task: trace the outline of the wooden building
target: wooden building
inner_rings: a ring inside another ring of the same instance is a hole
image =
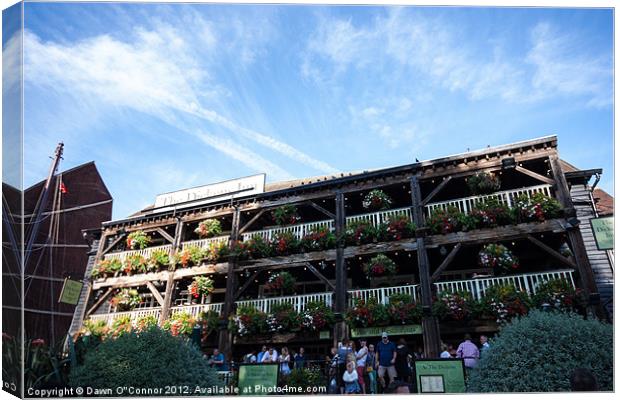
[[[34,226],[38,224],[36,237],[33,241],[32,250],[24,259],[25,265],[23,276],[19,263],[11,258],[13,247],[9,240],[12,230],[19,244],[19,224],[3,224],[5,242],[3,246],[4,257],[3,264],[3,332],[15,336],[21,329],[21,313],[23,309],[23,328],[26,339],[42,339],[54,343],[62,341],[68,331],[74,314],[75,306],[58,302],[65,278],[83,282],[85,276],[85,268],[90,247],[81,230],[95,228],[111,218],[112,199],[94,163],[90,162],[54,175],[50,183],[51,191],[45,204],[39,204],[44,180],[26,189],[23,193],[24,232],[27,240]],[[5,211],[14,210],[12,217],[19,222],[22,194],[5,185],[2,193],[8,204],[14,204]],[[42,207],[38,222],[34,210]]]
[[[137,254],[147,259],[156,251],[170,256],[169,265],[152,268],[146,273],[116,271],[106,277],[98,276],[85,291],[83,303],[75,315],[73,329],[75,333],[83,320],[104,321],[111,325],[119,317],[137,319],[146,315],[156,316],[161,324],[173,313],[183,311],[195,316],[209,310],[217,312],[222,320],[215,333],[208,338],[208,347],[218,346],[227,354],[236,358],[268,341],[302,345],[316,354],[327,354],[328,348],[352,334],[344,316],[358,298],[385,303],[395,294],[408,294],[422,310],[421,331],[411,333],[411,339],[423,346],[427,355],[438,354],[441,340],[459,337],[465,332],[497,331],[497,325],[440,323],[432,311],[433,302],[440,293],[466,291],[478,299],[493,284],[510,283],[525,291],[534,292],[540,283],[553,279],[562,279],[585,292],[590,311],[602,315],[599,293],[606,292],[613,283],[602,262],[599,271],[593,266],[603,258],[591,254],[581,208],[586,204],[573,201],[587,191],[589,178],[601,170],[578,171],[559,160],[556,136],[550,136],[391,168],[269,184],[263,188],[237,186],[236,193],[224,192],[206,197],[188,192],[173,194],[129,218],[104,223],[99,231],[93,233],[93,253],[87,271],[100,270],[101,263],[119,260],[124,263]],[[472,213],[478,201],[492,198],[510,207],[522,196],[528,199],[537,193],[558,199],[562,211],[552,218],[479,228],[456,232],[436,233],[428,222],[436,210],[456,209],[462,216]],[[291,303],[297,312],[318,299],[335,311],[335,322],[325,334],[303,332],[286,335],[238,337],[228,323],[240,306],[250,306],[267,313],[277,304]],[[324,227],[338,238],[332,249],[307,250],[265,257],[241,257],[242,251],[231,251],[227,257],[196,259],[193,266],[180,267],[174,255],[193,247],[208,249],[223,243],[237,250],[258,236],[268,241],[285,232],[300,239]],[[405,236],[376,238],[369,243],[353,243],[343,239],[351,227],[363,224],[379,227],[394,216],[404,216],[416,226],[414,232]],[[508,274],[497,274],[477,265],[480,248],[491,243],[503,244],[520,259],[520,269]],[[367,279],[362,267],[378,254],[384,254],[398,266],[397,274]],[[286,270],[296,278],[294,292],[286,296],[269,294],[265,289],[270,277]],[[124,287],[138,290],[142,302],[132,310],[118,313],[108,300]],[[501,182],[490,194],[480,195],[470,193],[468,180],[483,173],[490,174]],[[215,288],[209,295],[193,299],[187,288],[195,276],[210,276]],[[372,190],[380,190],[390,199],[389,206],[370,212],[362,204]],[[201,239],[196,232],[199,222],[216,218],[224,231],[215,237]],[[273,211],[288,205],[294,206],[296,218],[283,226],[274,226]],[[145,232],[150,246],[134,250],[127,248],[127,237],[133,232]]]

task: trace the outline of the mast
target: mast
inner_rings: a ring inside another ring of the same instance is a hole
[[[47,179],[43,187],[31,222],[34,221],[28,236],[28,241],[24,253],[24,261],[23,265],[24,271],[28,262],[32,248],[39,230],[40,224],[40,218],[46,204],[52,179],[57,169],[63,153],[64,143],[60,142],[56,148],[54,158],[49,171]]]

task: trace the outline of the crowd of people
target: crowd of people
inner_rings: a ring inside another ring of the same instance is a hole
[[[420,345],[413,351],[409,348],[405,339],[401,337],[396,343],[391,341],[387,333],[383,332],[377,344],[369,343],[364,337],[357,342],[352,340],[338,343],[337,347],[333,347],[330,354],[324,359],[328,378],[330,393],[343,394],[407,393],[415,388],[415,379],[413,379],[413,360],[427,358]],[[304,348],[300,347],[297,352],[284,346],[279,351],[273,346],[263,345],[260,352],[254,350],[244,356],[241,362],[246,363],[279,363],[281,378],[286,379],[293,369],[302,369],[309,364]],[[456,348],[451,344],[442,344],[442,353],[428,358],[462,358],[467,370],[475,368],[482,353],[490,347],[487,336],[481,335],[479,339],[480,345],[473,343],[470,335],[466,334],[463,341]],[[218,349],[214,349],[208,362],[219,371],[229,371],[229,366],[224,356]]]

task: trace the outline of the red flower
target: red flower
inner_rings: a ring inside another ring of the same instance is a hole
[[[36,347],[44,346],[45,344],[45,340],[43,339],[35,339],[31,341],[31,346]]]

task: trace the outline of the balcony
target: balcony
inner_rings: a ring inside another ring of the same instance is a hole
[[[539,284],[556,279],[563,279],[571,283],[572,287],[576,287],[572,276],[573,270],[557,270],[555,271],[543,272],[497,277],[479,278],[467,280],[440,282],[435,283],[438,293],[447,292],[465,291],[471,293],[474,299],[478,300],[482,298],[489,287],[493,285],[504,285],[509,284],[513,285],[517,288],[525,291],[531,295],[536,293],[536,289]]]
[[[195,240],[183,242],[182,245],[181,250],[184,250],[189,247],[198,247],[204,250],[209,248],[213,244],[225,243],[227,244],[229,240],[229,236],[219,236],[217,237],[209,238],[205,239]]]
[[[173,250],[173,246],[170,244],[160,246],[148,247],[143,249],[118,252],[104,255],[104,260],[118,259],[123,261],[129,257],[138,254],[147,259],[151,256],[154,251],[159,250],[164,250],[169,256],[172,255]]]
[[[445,292],[467,291],[471,293],[474,299],[479,300],[484,296],[486,290],[493,285],[500,285],[511,284],[520,289],[524,290],[530,295],[535,294],[539,284],[556,279],[564,279],[574,287],[573,270],[557,270],[499,277],[477,278],[465,280],[440,282],[434,284],[438,293]],[[296,312],[304,311],[309,302],[322,302],[331,307],[333,300],[333,292],[318,293],[248,300],[236,301],[236,306],[249,306],[254,307],[263,312],[269,313],[274,305],[289,303],[293,305]],[[389,297],[395,294],[409,294],[416,301],[420,300],[419,285],[408,285],[404,286],[349,290],[349,305],[353,306],[354,298],[361,298],[365,300],[375,298],[381,303],[386,305],[389,301]],[[110,325],[119,317],[130,316],[133,321],[145,316],[152,315],[159,319],[160,308],[146,308],[127,312],[96,314],[90,316],[91,321],[104,320]],[[200,313],[212,310],[221,313],[224,303],[212,303],[210,304],[184,305],[171,307],[171,313],[180,312],[187,312],[197,318]]]
[[[447,210],[448,207],[455,207],[464,214],[469,214],[478,202],[490,199],[497,199],[500,203],[510,207],[512,207],[516,198],[521,195],[525,195],[529,198],[536,193],[541,193],[547,196],[551,196],[551,185],[539,185],[529,187],[504,191],[498,192],[488,195],[473,196],[440,202],[431,203],[425,206],[426,215],[430,215],[435,209]]]

